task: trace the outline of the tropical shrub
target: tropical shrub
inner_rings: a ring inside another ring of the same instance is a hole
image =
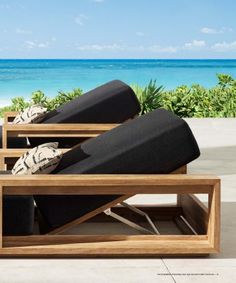
[[[160,107],[161,107],[162,103],[161,102],[162,99],[161,96],[163,89],[163,87],[161,86],[157,86],[156,81],[156,80],[153,81],[151,80],[148,85],[144,88],[143,88],[136,84],[136,85],[131,86],[136,94],[139,100],[141,106],[141,110],[140,114],[142,115]]]
[[[58,91],[58,93],[54,98],[50,98],[46,96],[43,92],[39,90],[32,93],[31,97],[29,101],[26,100],[22,97],[17,97],[12,99],[12,104],[9,106],[5,106],[7,107],[0,108],[0,117],[2,117],[4,112],[9,111],[21,111],[27,107],[33,104],[40,104],[47,108],[49,111],[57,108],[63,104],[70,101],[71,100],[82,95],[83,94],[82,89],[78,88],[68,92]]]

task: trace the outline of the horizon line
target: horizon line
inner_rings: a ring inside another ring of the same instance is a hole
[[[236,58],[0,58],[0,60],[118,60],[116,61],[121,60],[236,60]]]

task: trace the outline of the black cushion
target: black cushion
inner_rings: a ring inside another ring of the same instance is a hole
[[[182,119],[163,109],[158,109],[144,116],[125,122],[120,126],[93,139],[88,140],[78,147],[65,153],[58,167],[54,172],[56,174],[65,174],[122,173],[169,173],[178,168],[188,163],[198,157],[200,153],[195,139],[187,123]],[[35,196],[36,203],[50,228],[54,228],[83,215],[88,212],[118,197],[116,196],[103,195],[92,196]]]
[[[94,89],[75,99],[63,105],[56,110],[48,113],[41,123],[113,123],[121,123],[128,119],[132,118],[140,112],[140,105],[134,92],[128,85],[118,80],[114,80]],[[56,140],[60,142],[60,147],[69,147],[81,141],[81,140],[70,138],[62,138]],[[55,141],[55,139],[30,138],[30,142],[33,147],[44,142]]]
[[[8,140],[8,148],[26,148],[27,146],[27,139],[25,138],[9,137]],[[0,148],[2,148],[2,126],[0,126]]]

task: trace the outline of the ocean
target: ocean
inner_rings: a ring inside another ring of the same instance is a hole
[[[65,60],[49,60],[45,59],[33,60],[6,60],[2,59],[0,62],[0,107],[9,104],[12,97],[21,96],[28,98],[33,91],[42,90],[47,96],[54,96],[58,90],[68,91],[79,87],[86,91],[91,89],[113,79],[119,79],[129,84],[137,83],[141,85],[146,85],[152,79],[156,79],[158,84],[163,86],[167,89],[171,89],[183,84],[191,85],[197,83],[209,88],[217,83],[216,73],[224,73],[232,75],[236,77],[236,60],[155,60],[145,60],[140,59],[130,60],[126,59],[116,60],[108,59],[110,60]]]

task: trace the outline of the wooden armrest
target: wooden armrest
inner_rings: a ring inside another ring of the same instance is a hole
[[[32,148],[23,148],[17,149],[12,148],[8,149],[0,149],[0,158],[16,158],[20,157],[25,153],[31,149]],[[60,150],[64,153],[71,149],[69,148],[60,148]]]
[[[20,113],[16,111],[8,111],[4,113],[4,124],[6,124],[13,121],[15,117]]]
[[[136,174],[129,175],[125,174],[85,174],[79,175],[76,175],[14,175],[0,175],[0,187],[3,187],[4,194],[10,195],[45,194],[53,194],[58,195],[63,194],[92,194],[90,195],[99,194],[123,195],[130,194],[155,194],[159,193],[163,194],[178,193],[186,193],[190,194],[197,193],[208,193],[211,188],[220,183],[220,179],[218,177],[210,175],[172,175],[168,174],[164,175]]]
[[[8,165],[9,167],[10,165],[10,169],[12,168],[11,166],[13,166],[17,160],[19,158],[25,153],[31,149],[29,148],[23,148],[17,149],[11,148],[9,149],[0,149],[0,170],[4,170],[9,169]],[[63,154],[69,150],[71,150],[71,148],[60,148]],[[180,170],[185,170],[183,169],[182,169]]]
[[[95,137],[100,134],[112,129],[120,124],[83,124],[78,123],[74,124],[69,123],[67,124],[4,124],[2,128],[3,133],[2,136],[2,147],[7,149],[7,138],[10,137],[51,137],[55,138],[64,137]]]

